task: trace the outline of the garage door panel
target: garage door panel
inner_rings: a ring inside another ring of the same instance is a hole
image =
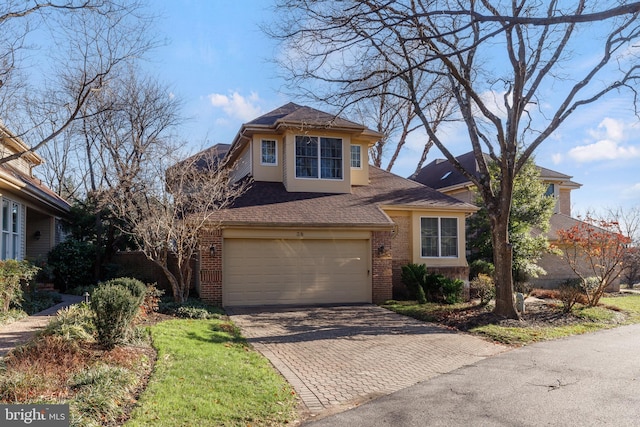
[[[231,305],[303,304],[353,302],[371,302],[371,291],[368,256],[369,244],[368,240],[344,240],[224,239],[224,304]]]

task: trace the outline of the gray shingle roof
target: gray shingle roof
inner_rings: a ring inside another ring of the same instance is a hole
[[[381,226],[390,227],[393,223],[383,211],[380,206],[401,206],[419,208],[433,208],[459,210],[473,213],[477,208],[415,182],[403,178],[370,165],[370,186],[352,186],[352,192],[348,194],[335,194],[302,192],[288,193],[282,183],[264,182],[254,182],[249,190],[235,202],[232,208],[223,211],[221,218],[226,224],[278,225],[287,226],[299,225],[312,226],[348,226],[352,227]]]
[[[248,128],[254,125],[276,127],[280,124],[303,124],[316,127],[340,127],[355,128],[363,130],[366,128],[362,125],[310,107],[300,105],[290,102],[245,124]]]
[[[424,167],[409,178],[433,188],[438,189],[469,183],[471,182],[461,173],[446,159],[436,159]],[[547,180],[560,180],[569,185],[580,186],[580,184],[571,181],[571,176],[560,173],[544,167],[536,166],[540,172],[541,178]],[[472,171],[474,176],[479,176],[479,169],[472,151],[456,157],[456,158],[467,171]],[[489,156],[484,154],[486,161],[490,161]]]

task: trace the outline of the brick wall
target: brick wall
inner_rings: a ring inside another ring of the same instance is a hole
[[[410,237],[411,223],[411,218],[408,216],[391,216],[391,218],[397,226],[396,232],[391,241],[391,245],[393,257],[392,262],[392,280],[393,298],[401,299],[407,297],[407,290],[401,279],[401,267],[411,262],[411,241]]]
[[[392,255],[391,232],[383,231],[373,231],[371,240],[372,262],[372,303],[380,303],[392,298]]]
[[[200,238],[201,255],[200,262],[200,283],[198,291],[201,299],[208,303],[216,305],[222,305],[222,231],[218,229],[206,229],[201,231]],[[211,252],[211,247],[215,247],[215,252]]]
[[[538,261],[538,265],[548,273],[537,278],[533,278],[529,280],[532,286],[536,288],[557,289],[565,280],[578,277],[569,266],[567,262],[560,256],[551,254],[546,254]],[[581,273],[588,276],[593,274],[587,264],[586,259],[578,269]],[[607,291],[618,292],[620,288],[620,279],[616,279],[611,285],[607,287]]]

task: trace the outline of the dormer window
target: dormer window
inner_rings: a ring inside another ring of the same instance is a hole
[[[361,146],[359,145],[351,145],[350,150],[350,164],[351,168],[354,168],[359,169],[362,167],[361,162]]]
[[[277,145],[275,140],[261,140],[261,165],[276,166],[277,164]]]
[[[335,138],[308,136],[296,136],[295,145],[296,178],[327,179],[333,179],[338,180],[343,178],[343,170],[342,138]]]

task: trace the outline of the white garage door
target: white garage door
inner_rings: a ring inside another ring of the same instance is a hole
[[[223,302],[227,306],[253,305],[340,303],[354,303],[371,302],[371,288],[369,272],[369,240],[305,240],[283,239],[224,239]]]

